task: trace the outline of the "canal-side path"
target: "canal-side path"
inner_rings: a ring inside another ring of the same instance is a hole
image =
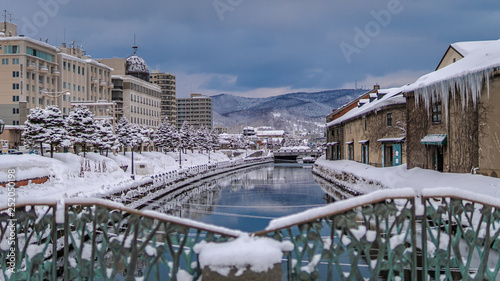
[[[384,189],[391,189],[412,188],[419,194],[423,189],[442,188],[455,188],[480,194],[484,194],[493,197],[500,198],[500,179],[476,174],[443,173],[431,170],[417,168],[407,169],[406,164],[398,166],[381,168],[347,160],[338,160],[334,161],[328,160],[323,156],[316,161],[313,168],[313,173],[333,183],[351,193],[361,195]]]
[[[67,198],[107,198],[120,199],[142,196],[143,191],[150,193],[156,188],[165,186],[169,189],[174,189],[202,178],[221,173],[258,164],[272,162],[272,157],[244,157],[245,153],[240,153],[240,157],[229,158],[225,153],[219,151],[208,154],[196,151],[181,154],[182,167],[179,166],[179,153],[169,152],[170,153],[150,152],[134,153],[134,179],[131,173],[131,153],[104,156],[97,153],[87,153],[86,157],[68,153],[56,153],[53,158],[36,155],[2,155],[0,159],[0,184],[15,183],[23,183],[18,185],[15,192],[17,202],[31,202],[46,199],[52,199],[63,200]],[[0,198],[7,198],[7,188],[0,188]]]

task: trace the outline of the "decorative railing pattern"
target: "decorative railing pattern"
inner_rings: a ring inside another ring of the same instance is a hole
[[[451,189],[425,190],[417,195],[413,189],[385,190],[316,208],[294,215],[273,220],[265,230],[254,235],[271,237],[280,241],[289,240],[295,245],[294,250],[285,254],[283,266],[289,280],[498,280],[500,267],[500,205],[496,199]],[[11,227],[8,210],[0,211],[0,262],[6,280],[135,280],[173,280],[189,278],[198,281],[201,273],[197,255],[193,251],[193,246],[202,241],[224,242],[243,233],[236,231],[152,212],[142,212],[102,200],[67,200],[63,202],[38,202],[34,204],[18,204],[15,213],[15,228]],[[15,247],[14,273],[8,271],[10,264],[9,249]],[[8,245],[8,238],[15,235],[15,245]]]
[[[88,201],[68,201],[63,206],[49,205],[27,205],[17,208],[15,235],[17,239],[15,260],[15,266],[10,274],[7,270],[8,252],[2,248],[0,255],[6,280],[55,280],[59,277],[66,280],[177,280],[178,276],[191,276],[195,281],[202,274],[192,247],[203,240],[221,242],[239,236],[242,232],[229,230],[160,214],[140,212],[101,200],[90,200]],[[2,214],[0,237],[2,241],[11,235],[4,214]]]

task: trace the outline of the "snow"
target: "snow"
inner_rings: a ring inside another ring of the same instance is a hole
[[[442,143],[447,137],[447,135],[445,134],[429,134],[431,135],[426,135],[421,141],[421,143],[425,144],[430,143]]]
[[[406,99],[402,95],[402,88],[393,88],[389,89],[379,90],[379,93],[388,93],[379,99],[369,102],[369,101],[362,105],[351,110],[342,116],[328,123],[326,127],[329,127],[340,124],[343,122],[351,119],[368,113],[388,105],[405,103]]]
[[[462,43],[457,44],[458,48],[466,53],[465,57],[445,67],[421,77],[415,82],[403,87],[404,93],[414,92],[417,105],[423,101],[428,110],[430,110],[432,100],[440,99],[444,107],[444,116],[447,116],[449,96],[454,99],[460,94],[463,108],[471,99],[475,106],[481,95],[484,86],[487,86],[486,90],[489,96],[489,80],[500,65],[500,40],[488,42],[479,42],[472,47],[474,43],[468,46]]]
[[[376,140],[379,142],[400,142],[404,140],[406,138],[404,137],[395,137],[391,138],[383,138]]]
[[[8,169],[15,169],[15,181],[44,177],[50,177],[46,183],[38,184],[31,183],[16,189],[17,200],[23,200],[30,201],[34,200],[51,199],[57,200],[76,197],[82,198],[99,197],[110,195],[119,191],[138,185],[142,182],[150,179],[152,175],[161,174],[179,170],[178,160],[179,152],[169,152],[165,154],[157,152],[134,152],[134,163],[137,170],[136,181],[130,178],[131,153],[127,151],[126,156],[122,153],[115,155],[111,153],[106,157],[96,153],[87,153],[86,158],[70,153],[55,153],[53,158],[36,155],[25,154],[21,155],[0,155],[0,182],[8,182]],[[182,154],[183,168],[193,167],[208,164],[208,157],[206,153],[200,154],[197,150],[193,153],[189,152]],[[212,163],[231,161],[223,152],[210,152],[210,159]],[[0,205],[7,204],[7,189],[0,187]],[[128,170],[123,172],[122,165],[128,165]],[[140,170],[140,164],[146,167]],[[142,170],[144,174],[138,174]]]
[[[235,267],[241,275],[247,267],[254,272],[266,272],[273,268],[274,264],[281,264],[283,255],[283,251],[293,251],[293,244],[289,241],[280,242],[271,238],[263,237],[252,237],[248,235],[242,235],[236,239],[223,243],[216,243],[203,241],[195,245],[193,249],[199,256],[199,260],[201,268],[208,267],[213,271],[215,271],[224,276],[228,276],[231,267]]]
[[[410,188],[421,194],[431,194],[432,190],[444,191],[450,188],[458,193],[459,191],[472,192],[477,195],[486,195],[497,200],[500,199],[500,179],[474,174],[443,173],[432,170],[417,168],[407,169],[406,165],[402,165],[393,167],[379,168],[347,160],[328,161],[323,157],[315,161],[317,165],[329,171],[334,171],[339,174],[343,172],[354,175],[368,182],[378,183],[381,187],[377,187],[367,184],[354,184],[349,187],[360,193],[364,194],[381,189],[389,189],[393,192],[398,189],[403,188]]]

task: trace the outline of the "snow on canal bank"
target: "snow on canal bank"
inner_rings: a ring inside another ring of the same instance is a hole
[[[321,176],[355,193],[361,194],[365,194],[382,189],[389,189],[412,188],[419,194],[423,189],[454,188],[495,197],[500,199],[500,179],[491,177],[473,174],[442,173],[437,171],[417,168],[409,169],[404,165],[392,167],[380,168],[347,160],[328,161],[323,157],[315,162],[314,171]]]

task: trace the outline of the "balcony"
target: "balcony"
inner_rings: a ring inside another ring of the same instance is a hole
[[[51,74],[54,76],[59,77],[60,75],[60,71],[58,69],[54,69]]]
[[[48,73],[49,69],[48,68],[46,65],[41,66],[39,67],[39,71],[42,73]]]
[[[98,79],[96,78],[92,78],[91,81],[92,84],[98,84]]]
[[[26,66],[27,68],[27,70],[35,70],[36,69],[36,65],[32,62],[30,63]]]

